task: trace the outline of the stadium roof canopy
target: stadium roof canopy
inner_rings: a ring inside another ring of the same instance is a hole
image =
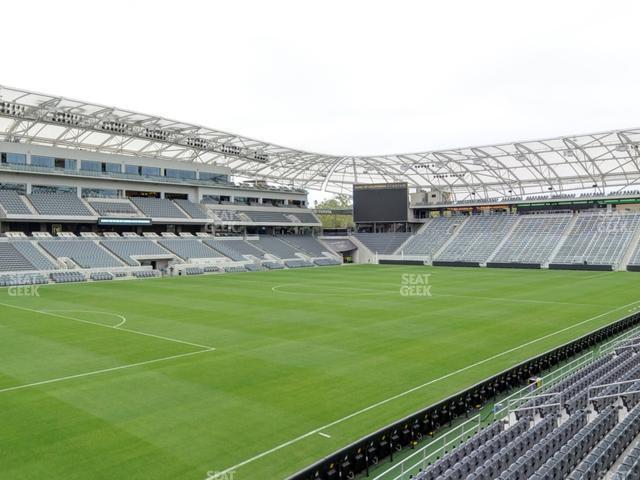
[[[215,164],[229,167],[236,176],[270,181],[282,185],[350,194],[353,183],[406,182],[411,186],[452,192],[457,200],[538,194],[587,191],[609,192],[633,188],[640,183],[640,129],[618,130],[593,134],[567,136],[549,139],[401,154],[365,156],[335,156],[293,149],[205,127],[107,106],[0,86],[0,134],[5,141],[29,143],[109,153],[160,158],[184,162]]]

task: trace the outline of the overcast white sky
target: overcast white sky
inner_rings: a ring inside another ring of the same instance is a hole
[[[66,96],[170,117],[293,147],[330,154],[379,154],[417,151],[640,126],[640,37],[636,31],[640,12],[639,1],[440,1],[436,2],[372,1],[198,1],[19,1],[2,3],[3,54],[0,84]]]

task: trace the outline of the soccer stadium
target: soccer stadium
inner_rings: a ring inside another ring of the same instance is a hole
[[[9,87],[0,87],[0,437],[0,478],[206,480],[278,479],[477,480],[640,479],[640,130],[628,129],[499,144],[379,156],[334,156],[295,149],[160,116]],[[351,196],[352,207],[336,209],[313,208],[310,190]],[[353,216],[350,228],[328,228],[321,219],[334,215]]]

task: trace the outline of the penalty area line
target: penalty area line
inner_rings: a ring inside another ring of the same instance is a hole
[[[120,327],[124,322],[114,326],[102,324],[102,323],[85,320],[49,311],[39,310],[0,302],[0,306],[3,306],[16,309],[50,316],[74,321],[114,330],[121,331],[144,336],[182,344],[191,346],[207,350],[215,350],[215,347],[199,344],[187,341],[139,331]]]
[[[400,393],[382,400],[327,424],[303,434],[299,436],[256,455],[222,471],[220,474],[229,473],[301,441],[316,434],[320,434],[326,430],[362,414],[429,386],[506,355],[531,345],[547,339],[603,317],[610,314],[618,311],[627,309],[632,306],[640,303],[640,300],[613,309],[561,329],[489,357],[446,374],[438,378],[431,380]]]
[[[61,382],[69,380],[91,376],[142,366],[144,366],[171,360],[196,355],[213,351],[212,349],[205,349],[187,353],[181,354],[150,360],[98,370],[62,377],[26,384],[0,389],[0,394],[13,391]]]
[[[127,322],[127,318],[125,316],[118,314],[109,312],[93,310],[87,310],[65,309],[57,309],[53,310],[51,309],[47,309],[42,312],[53,313],[82,313],[99,314],[106,315],[118,318],[120,321],[117,325],[108,325],[113,328],[119,328]]]

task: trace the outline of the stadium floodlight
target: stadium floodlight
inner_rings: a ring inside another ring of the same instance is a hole
[[[113,121],[104,121],[99,126],[102,130],[115,133],[119,133],[123,134],[128,132],[130,128],[127,124],[121,122]]]
[[[253,159],[259,162],[264,163],[268,163],[269,157],[268,155],[260,152],[254,152],[251,156]]]
[[[495,188],[495,182],[504,178],[504,168],[508,169],[509,179],[518,183],[517,191],[525,195],[545,193],[550,181],[561,191],[576,192],[593,182],[590,172],[599,171],[598,183],[612,189],[638,185],[640,171],[619,160],[625,156],[640,157],[640,128],[609,131],[575,136],[564,136],[524,142],[510,142],[489,146],[370,156],[337,156],[294,149],[214,129],[147,114],[55,96],[0,86],[0,113],[3,138],[17,138],[41,145],[84,149],[107,154],[125,154],[133,156],[151,156],[168,160],[181,160],[230,168],[238,176],[253,177],[259,164],[260,177],[282,184],[293,182],[300,187],[322,190],[333,193],[348,193],[354,184],[382,178],[397,178],[415,187],[439,188],[446,182],[453,197],[470,197],[470,191],[484,192]],[[115,143],[92,133],[130,137],[136,141]],[[44,128],[48,124],[62,126],[74,132],[61,132],[54,128]],[[170,148],[157,148],[156,143],[172,144]],[[324,178],[317,175],[318,171],[328,172]]]
[[[144,128],[141,133],[143,137],[155,140],[163,141],[167,141],[171,136],[171,132],[159,129]]]
[[[190,137],[186,138],[185,143],[189,146],[201,149],[207,149],[209,145],[208,141],[204,139],[197,137]]]
[[[76,126],[80,124],[81,119],[80,115],[62,111],[54,111],[50,113],[50,118],[52,122],[67,125]]]
[[[240,155],[242,151],[240,147],[233,145],[227,144],[223,144],[219,147],[221,152],[221,153],[225,154],[236,155]]]
[[[0,104],[0,114],[4,115],[13,116],[23,116],[25,112],[25,106],[9,102],[2,101]]]

